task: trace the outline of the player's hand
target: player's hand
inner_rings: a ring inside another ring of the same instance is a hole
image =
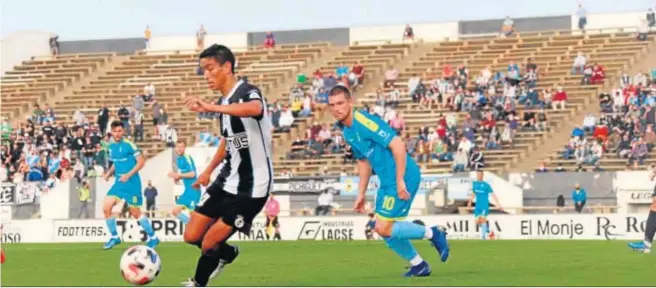
[[[201,174],[200,175],[198,178],[192,185],[193,188],[198,189],[202,186],[206,187],[209,183],[209,179],[211,175],[211,173],[205,173],[205,172]]]
[[[123,174],[125,175],[121,175],[120,180],[119,178],[120,182],[126,183],[130,178],[131,177],[127,174]]]
[[[168,177],[172,178],[177,181],[180,177],[179,177],[178,173],[176,173],[172,171],[168,173]]]
[[[111,177],[111,175],[109,174],[104,174],[103,177],[105,181],[109,181]]]
[[[207,110],[208,103],[205,102],[198,97],[196,96],[187,96],[184,98],[185,106],[192,111],[197,112],[209,112],[208,108]]]
[[[410,199],[410,195],[407,191],[404,181],[397,181],[397,191],[399,199],[404,200],[408,200]]]
[[[363,213],[365,212],[364,209],[365,199],[364,195],[358,195],[354,203],[354,210],[359,213]]]

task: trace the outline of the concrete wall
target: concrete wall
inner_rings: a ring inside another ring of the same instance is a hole
[[[196,40],[195,33],[191,35],[177,36],[152,36],[149,51],[180,50],[196,50]],[[207,47],[215,43],[224,45],[230,48],[234,51],[243,51],[248,46],[247,37],[248,33],[225,33],[223,34],[208,34],[205,39],[205,46]]]
[[[572,26],[572,18],[569,14],[562,16],[555,16],[526,18],[514,18],[515,28],[518,32],[553,30],[569,30]],[[500,32],[504,19],[477,20],[471,21],[461,21],[459,24],[459,34],[473,34],[496,33]]]
[[[60,54],[79,53],[99,53],[106,52],[129,53],[133,53],[138,50],[141,50],[145,48],[145,44],[143,38],[126,38],[122,39],[107,39],[91,40],[69,41],[60,41]]]
[[[4,77],[5,72],[14,68],[12,67],[19,65],[24,61],[29,60],[33,56],[40,56],[49,55],[50,51],[48,41],[52,34],[48,32],[30,31],[17,33],[7,37],[0,42],[0,61],[1,73]]]
[[[373,41],[384,40],[395,42],[401,41],[404,33],[405,25],[392,25],[388,26],[375,26],[350,28],[350,40],[353,42],[364,42],[364,43]],[[424,24],[411,24],[416,38],[431,42],[440,41],[447,37],[452,38],[457,38],[458,34],[458,22],[446,22],[448,23]]]
[[[330,42],[334,45],[349,45],[349,28],[330,28],[328,29],[293,30],[285,31],[271,31],[275,38],[277,44],[307,43],[308,42]],[[248,45],[251,46],[262,45],[265,38],[266,32],[255,32],[253,33],[248,33]]]

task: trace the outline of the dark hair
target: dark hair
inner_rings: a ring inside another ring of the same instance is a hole
[[[187,144],[185,140],[183,139],[179,139],[175,142],[178,144],[185,144],[185,145]]]
[[[333,96],[341,94],[344,94],[345,98],[350,99],[351,97],[351,93],[349,89],[344,86],[340,85],[338,85],[334,87],[329,91],[329,96]]]
[[[231,72],[235,74],[235,57],[231,50],[227,46],[216,44],[214,44],[202,51],[200,55],[199,54],[199,59],[206,58],[212,58],[216,60],[216,62],[222,65],[228,62],[231,64]]]
[[[118,121],[113,121],[110,126],[112,130],[113,129],[117,127],[121,127],[124,128],[124,126],[122,122]]]

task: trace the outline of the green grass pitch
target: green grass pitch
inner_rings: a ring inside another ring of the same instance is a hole
[[[647,255],[630,251],[623,241],[524,241],[501,240],[488,241],[462,240],[451,241],[452,255],[447,263],[441,263],[435,250],[425,241],[415,243],[420,254],[431,264],[433,273],[430,277],[408,279],[401,277],[406,263],[399,258],[380,241],[328,242],[237,242],[242,252],[237,261],[227,267],[222,275],[209,283],[214,286],[442,286],[653,286],[656,269],[656,255]],[[124,243],[108,251],[101,250],[101,244],[4,244],[7,260],[1,267],[1,286],[127,286],[120,274],[118,265],[121,254],[129,245]],[[180,286],[179,282],[193,274],[198,254],[197,248],[181,243],[163,243],[157,248],[163,264],[161,273],[151,286]]]

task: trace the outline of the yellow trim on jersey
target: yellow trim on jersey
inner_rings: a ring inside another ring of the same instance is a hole
[[[135,152],[139,152],[139,149],[135,143],[130,140],[126,138],[123,138],[123,141],[131,146]]]
[[[359,111],[355,111],[354,117],[357,122],[358,122],[373,132],[377,132],[379,128],[378,124],[377,124]]]
[[[407,217],[389,217],[381,216],[380,214],[376,213],[375,215],[376,217],[381,219],[382,220],[394,222],[392,221],[400,221],[406,219]]]

